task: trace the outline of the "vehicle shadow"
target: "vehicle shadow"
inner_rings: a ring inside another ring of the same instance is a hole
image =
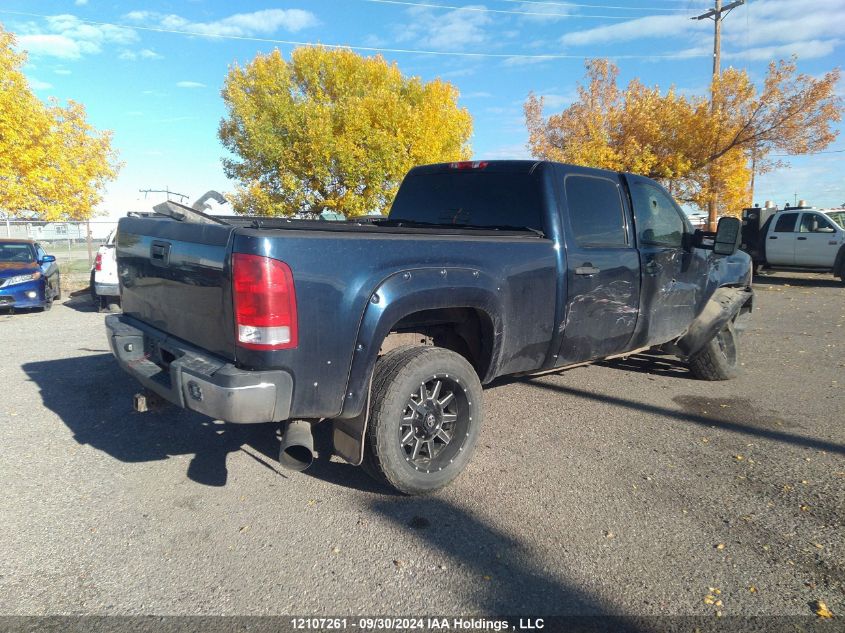
[[[438,497],[416,497],[395,499],[378,499],[370,502],[370,510],[396,525],[410,541],[416,540],[421,547],[435,550],[445,558],[443,568],[463,568],[479,580],[465,586],[468,596],[478,607],[481,614],[506,614],[510,616],[568,616],[565,630],[580,631],[639,631],[635,620],[619,616],[610,616],[608,608],[587,592],[567,584],[546,570],[560,568],[550,561],[536,560],[530,549],[511,535],[501,531],[472,513]],[[556,630],[555,626],[546,620],[544,630]],[[435,554],[429,562],[435,563],[443,559]],[[411,561],[394,561],[398,567]],[[518,622],[509,620],[508,625],[515,626]],[[415,550],[412,545],[409,555]]]
[[[754,437],[763,438],[802,447],[831,452],[836,454],[845,455],[845,445],[825,440],[769,428],[767,424],[740,423],[740,419],[753,421],[738,408],[726,409],[724,414],[703,414],[699,396],[681,396],[674,399],[685,410],[677,410],[643,403],[615,396],[547,382],[535,378],[525,377],[494,383],[490,388],[495,388],[517,381],[535,388],[616,406],[622,408],[707,427],[712,427]],[[719,412],[724,410],[719,406]]]
[[[685,363],[671,356],[656,355],[643,353],[633,355],[629,357],[597,362],[596,365],[631,372],[694,380],[694,378]]]
[[[72,293],[69,298],[63,301],[62,305],[80,312],[99,312],[99,306],[95,304],[87,290],[83,292]]]
[[[754,286],[787,286],[817,288],[842,288],[843,282],[827,273],[807,273],[807,276],[802,277],[782,276],[777,276],[777,273],[767,273],[754,276],[753,281]]]
[[[29,378],[39,386],[43,405],[58,415],[80,444],[87,444],[123,462],[145,462],[163,460],[176,455],[193,455],[185,474],[191,480],[207,486],[225,486],[228,476],[226,460],[230,453],[241,451],[285,479],[289,474],[278,465],[281,425],[277,423],[237,424],[226,423],[168,405],[159,410],[140,414],[132,410],[132,396],[141,389],[137,382],[118,368],[111,354],[102,353],[63,359],[25,363],[23,368]],[[315,446],[318,451],[317,459],[307,474],[331,483],[386,495],[391,492],[371,479],[359,468],[331,460],[331,425],[326,423],[315,426]]]

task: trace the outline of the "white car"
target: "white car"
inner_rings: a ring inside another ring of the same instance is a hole
[[[90,285],[92,299],[99,310],[117,311],[120,301],[120,295],[115,246],[116,228],[109,233],[105,241],[98,249],[91,272],[91,280]]]

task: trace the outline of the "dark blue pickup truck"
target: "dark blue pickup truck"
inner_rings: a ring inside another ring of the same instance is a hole
[[[404,493],[424,493],[445,486],[461,472],[476,446],[483,415],[482,386],[503,375],[541,372],[658,348],[687,360],[694,375],[707,380],[731,379],[738,371],[738,333],[752,306],[751,259],[738,249],[740,221],[724,218],[715,234],[695,231],[670,195],[654,181],[635,175],[536,161],[477,161],[414,167],[402,183],[387,218],[365,223],[242,217],[212,218],[171,203],[165,217],[121,218],[117,254],[124,314],[106,318],[111,347],[118,363],[149,391],[179,406],[233,423],[286,422],[279,460],[288,467],[305,468],[313,457],[312,424],[331,420],[336,453]]]

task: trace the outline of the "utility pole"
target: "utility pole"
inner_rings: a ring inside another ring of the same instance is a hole
[[[736,0],[724,6],[722,4],[722,0],[715,0],[715,7],[700,15],[696,16],[690,19],[696,20],[713,19],[714,23],[714,44],[711,92],[711,108],[715,109],[715,97],[714,93],[716,81],[720,76],[721,22],[733,9],[744,4],[746,0]],[[712,232],[716,229],[717,203],[716,193],[711,193],[711,197],[708,203],[708,215],[709,227]]]

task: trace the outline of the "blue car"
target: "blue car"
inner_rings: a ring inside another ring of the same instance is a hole
[[[0,239],[0,309],[7,308],[19,309],[32,308],[47,310],[51,307],[54,300],[61,298],[61,285],[59,269],[54,256],[46,254],[41,246],[32,240],[14,239]]]

